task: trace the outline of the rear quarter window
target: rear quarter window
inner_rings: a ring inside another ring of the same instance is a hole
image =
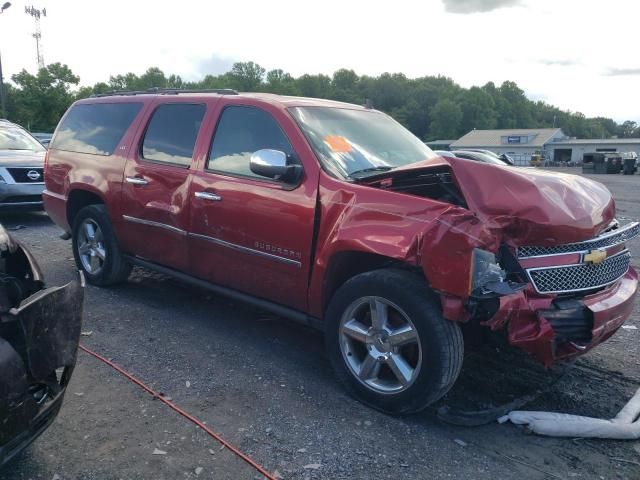
[[[142,107],[142,103],[98,103],[94,104],[79,104],[72,107],[57,130],[50,148],[60,150],[82,153],[107,156],[113,153],[127,130]]]

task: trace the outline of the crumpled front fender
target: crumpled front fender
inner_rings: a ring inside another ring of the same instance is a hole
[[[496,252],[499,248],[501,236],[500,231],[492,230],[490,226],[482,222],[476,215],[462,208],[453,207],[434,219],[422,236],[421,255],[421,265],[425,275],[431,287],[446,294],[464,298],[469,296],[471,283],[472,255],[475,248]]]

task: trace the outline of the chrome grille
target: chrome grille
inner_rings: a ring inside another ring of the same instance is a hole
[[[534,287],[539,293],[560,293],[589,290],[606,286],[620,279],[628,270],[630,263],[631,255],[627,249],[606,259],[601,264],[584,264],[565,266],[536,268],[528,269],[527,272]]]
[[[623,227],[613,230],[593,239],[582,242],[571,243],[548,247],[534,246],[525,246],[517,248],[517,254],[518,258],[526,258],[540,256],[582,252],[600,248],[606,248],[624,243],[640,234],[640,223],[634,222]]]

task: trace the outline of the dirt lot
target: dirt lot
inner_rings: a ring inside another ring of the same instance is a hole
[[[105,289],[87,287],[84,328],[93,334],[82,339],[84,344],[114,361],[193,414],[268,469],[285,479],[325,478],[460,479],[533,478],[640,479],[640,443],[545,438],[526,434],[521,427],[493,424],[473,428],[455,427],[440,422],[432,411],[406,418],[393,418],[368,409],[345,395],[333,378],[320,335],[263,312],[138,269],[126,285]],[[262,476],[200,430],[105,365],[82,352],[62,410],[54,425],[0,474],[1,479],[181,479],[185,478],[252,479]],[[640,330],[624,329],[607,343],[580,360],[561,380],[526,408],[549,409],[606,418],[612,417],[640,385]],[[5,215],[0,219],[8,228],[25,226],[12,233],[33,251],[51,285],[68,281],[76,275],[69,242],[58,239],[59,231],[44,214]],[[621,220],[640,219],[640,176],[607,176],[597,176],[613,190]],[[640,240],[630,245],[636,267],[640,262]],[[628,324],[640,326],[640,299]],[[504,367],[516,386],[520,373]],[[155,448],[167,454],[154,455]]]

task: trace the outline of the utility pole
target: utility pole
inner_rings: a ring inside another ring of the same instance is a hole
[[[35,24],[35,33],[31,35],[34,37],[36,41],[37,59],[38,69],[44,68],[45,66],[42,43],[41,38],[42,38],[40,25],[40,21],[41,17],[46,17],[47,13],[46,8],[41,9],[37,9],[33,6],[29,7],[25,6],[25,13],[29,15],[34,18]]]
[[[0,118],[6,118],[6,105],[4,85],[2,69],[1,54],[0,57]],[[11,2],[5,2],[0,8],[0,15],[7,9],[11,6]]]

